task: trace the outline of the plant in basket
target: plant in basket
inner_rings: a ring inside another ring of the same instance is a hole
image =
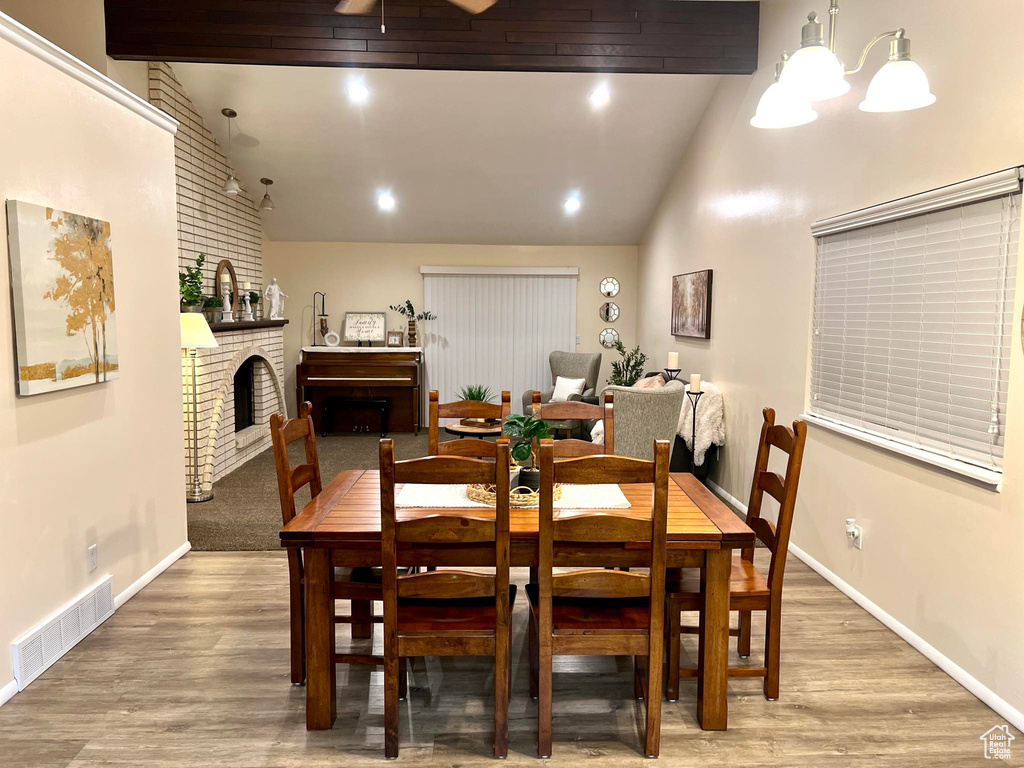
[[[539,469],[536,458],[535,449],[538,440],[552,437],[548,423],[542,419],[529,415],[511,414],[506,418],[503,428],[504,434],[516,440],[510,452],[512,457],[522,466],[528,459],[531,463],[531,467],[521,467],[518,484],[529,488],[535,491],[539,489]]]
[[[484,385],[470,385],[462,387],[458,395],[461,400],[488,403],[494,400],[494,394],[490,388]],[[465,425],[472,426],[484,425],[490,422],[497,426],[499,420],[495,419],[475,418],[463,419],[461,423]]]

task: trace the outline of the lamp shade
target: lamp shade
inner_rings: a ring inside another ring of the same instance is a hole
[[[186,349],[209,348],[216,348],[218,344],[203,314],[196,312],[181,312],[180,319],[181,347]]]
[[[222,189],[223,193],[230,196],[237,196],[241,191],[240,185],[233,175],[229,175]]]
[[[784,87],[793,91],[796,96],[810,102],[826,100],[840,96],[849,91],[851,85],[846,81],[844,67],[842,63],[829,48],[823,45],[810,45],[798,49],[789,58],[781,74],[779,82]]]
[[[274,204],[271,198],[267,192],[259,205],[259,210],[264,211],[270,211],[274,209]]]
[[[818,116],[807,101],[799,98],[795,93],[784,87],[778,82],[773,82],[764,93],[759,101],[755,115],[751,118],[750,123],[753,127],[769,129],[785,128],[807,124],[815,120]]]
[[[909,59],[889,60],[873,77],[868,87],[865,99],[860,103],[859,108],[866,112],[893,112],[913,110],[931,105],[936,101],[935,95],[931,93],[928,79],[922,68],[915,62]]]

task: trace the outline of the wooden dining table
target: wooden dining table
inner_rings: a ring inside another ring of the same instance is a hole
[[[340,472],[280,533],[282,546],[302,548],[305,580],[306,724],[308,730],[331,729],[336,717],[335,626],[332,587],[335,566],[364,567],[381,565],[379,472],[354,470]],[[702,569],[704,589],[703,620],[699,634],[696,716],[704,730],[726,730],[727,722],[729,596],[732,550],[754,546],[755,533],[690,473],[672,473],[668,486],[667,564],[670,568],[693,567]],[[643,547],[626,543],[555,545],[554,566],[646,567],[650,557]],[[493,545],[460,545],[456,563],[444,548],[400,549],[399,565],[432,566],[475,566],[493,562]],[[538,508],[511,509],[511,566],[536,568],[538,561]],[[624,485],[620,486],[631,507],[614,510],[617,514],[646,518],[650,516],[651,492],[650,485]],[[464,513],[467,509],[399,508],[399,520],[448,512]],[[370,626],[353,625],[353,637],[369,635]],[[369,617],[368,606],[353,606],[353,612]],[[482,507],[473,512],[486,517],[488,510]],[[574,516],[589,510],[571,510]]]

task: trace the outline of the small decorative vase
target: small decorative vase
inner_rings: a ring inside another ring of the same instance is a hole
[[[203,303],[195,304],[189,304],[181,303],[180,306],[180,312],[185,313],[203,313]]]
[[[408,331],[407,338],[409,347],[417,347],[417,337],[416,339],[417,332],[415,319],[410,318],[408,322]]]

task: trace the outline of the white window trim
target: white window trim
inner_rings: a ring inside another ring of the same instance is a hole
[[[579,276],[579,267],[540,267],[494,266],[468,266],[421,266],[420,270],[421,274],[446,275],[518,275],[541,276]]]
[[[811,227],[811,233],[815,238],[840,232],[867,227],[880,223],[909,217],[1022,191],[1023,167],[1015,167],[944,187],[814,222]],[[806,422],[883,449],[968,478],[992,487],[994,491],[1001,492],[1003,473],[893,439],[880,436],[819,415],[806,412],[800,416]],[[811,369],[808,364],[807,403],[810,403]]]
[[[1021,192],[1022,166],[1008,169],[929,191],[814,222],[811,227],[811,233],[815,237],[866,227],[885,222],[919,215],[946,208],[963,205],[1015,192]]]
[[[976,466],[962,460],[946,456],[894,440],[885,438],[815,414],[805,413],[799,417],[809,423],[886,450],[972,479],[978,482],[992,487],[997,493],[1002,491],[1002,472]]]

